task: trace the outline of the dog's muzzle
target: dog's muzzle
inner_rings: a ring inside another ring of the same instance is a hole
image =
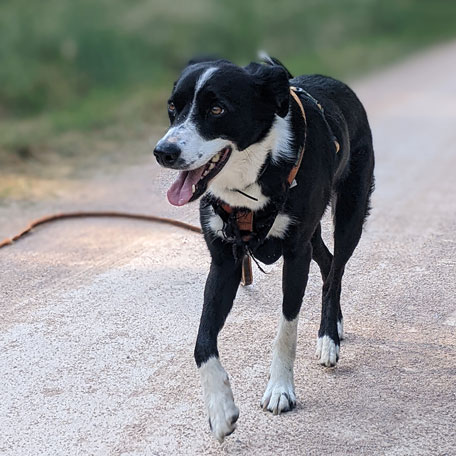
[[[167,141],[159,141],[153,152],[159,164],[164,167],[173,167],[176,163],[180,156],[182,151],[178,145],[174,143]]]

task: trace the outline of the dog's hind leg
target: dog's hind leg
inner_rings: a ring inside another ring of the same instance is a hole
[[[223,326],[227,316],[231,309],[241,278],[241,263],[228,255],[221,258],[221,254],[218,258],[213,258],[204,293],[204,304],[195,349],[195,359],[200,372],[204,398],[209,417],[209,425],[215,437],[221,442],[235,430],[239,412],[235,405],[228,375],[220,363],[217,345],[218,334]]]
[[[319,266],[323,281],[325,285],[327,278],[329,275],[333,259],[333,255],[331,253],[324,242],[321,236],[321,223],[319,223],[313,235],[311,240],[313,249],[312,257],[314,261],[316,261]],[[341,341],[343,338],[343,319],[341,307],[339,304],[338,317],[338,321],[337,325],[339,337]]]
[[[306,287],[312,252],[311,242],[301,242],[301,245],[296,245],[291,248],[284,246],[283,283],[283,297],[282,314],[276,338],[274,343],[272,360],[268,385],[261,401],[261,406],[275,414],[288,411],[295,407],[296,401],[293,372],[296,349],[298,317]]]
[[[322,299],[322,311],[320,328],[318,334],[316,355],[320,363],[328,367],[335,366],[339,358],[340,340],[343,336],[343,321],[340,303],[341,284],[345,266],[352,255],[360,239],[363,225],[369,209],[369,201],[373,183],[373,168],[374,162],[372,148],[361,150],[352,154],[350,173],[337,189],[337,199],[334,218],[335,222],[334,239],[334,256],[329,274],[323,286]]]
[[[312,256],[313,260],[317,263],[320,269],[323,281],[325,282],[329,274],[332,262],[333,256],[325,244],[321,236],[321,223],[319,223],[313,235],[311,240],[312,246]]]

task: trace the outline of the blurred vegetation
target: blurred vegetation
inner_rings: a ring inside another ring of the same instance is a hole
[[[27,0],[0,0],[0,147],[17,148],[31,141],[39,142],[59,132],[74,129],[85,130],[120,124],[164,122],[165,114],[162,104],[178,72],[189,58],[196,54],[216,54],[242,64],[256,58],[257,50],[263,49],[278,57],[296,74],[318,72],[344,78],[358,75],[400,58],[415,50],[456,36],[456,0],[290,0],[273,1],[255,0],[173,0],[43,0],[39,2]]]

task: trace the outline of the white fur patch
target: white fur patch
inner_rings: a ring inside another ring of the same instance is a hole
[[[293,372],[296,351],[297,333],[298,317],[291,321],[286,320],[282,314],[278,331],[274,344],[272,361],[270,371],[270,376],[266,390],[261,401],[261,406],[275,414],[287,411],[294,407],[296,401]]]
[[[276,218],[267,236],[267,238],[271,237],[282,238],[284,237],[288,228],[291,223],[291,218],[287,214],[279,213]]]
[[[339,338],[340,340],[344,339],[344,322],[343,317],[341,320],[337,322],[337,327]]]
[[[196,169],[205,164],[216,154],[227,146],[235,147],[228,140],[220,139],[206,140],[202,138],[193,122],[187,120],[182,124],[171,128],[159,142],[157,146],[162,142],[172,142],[177,144],[181,150],[180,159],[185,162],[185,170],[191,170]]]
[[[209,185],[209,191],[215,196],[221,199],[233,207],[247,207],[253,210],[258,210],[265,206],[270,199],[263,195],[260,187],[256,182],[259,172],[265,161],[267,156],[267,147],[263,146],[263,142],[251,146],[243,151],[233,150],[228,161],[220,172]],[[235,191],[240,190],[259,201],[255,201]]]
[[[210,228],[214,233],[216,235],[223,238],[224,237],[223,232],[223,226],[224,224],[222,219],[219,215],[215,214],[211,216],[208,223]]]
[[[291,129],[291,125],[290,121],[291,117],[290,112],[286,117],[282,118],[277,115],[275,121],[272,131],[275,136],[275,145],[272,150],[271,159],[276,163],[281,160],[292,161],[296,159],[291,146],[292,146],[293,135]]]
[[[207,207],[208,214],[205,213],[203,219],[202,217],[202,222],[204,226],[210,229],[214,235],[224,239],[225,237],[223,233],[223,229],[224,223],[221,217],[217,214],[215,212],[212,206]]]
[[[233,207],[246,207],[254,211],[259,210],[265,206],[270,199],[261,193],[261,187],[256,183],[261,168],[265,162],[269,152],[273,160],[276,161],[287,156],[290,151],[290,140],[291,136],[288,117],[284,118],[277,116],[269,133],[262,142],[253,144],[244,150],[240,151],[234,148],[228,161],[220,172],[209,185],[209,192],[221,199]],[[235,190],[239,190],[257,199],[257,201],[251,199],[239,193]]]
[[[209,416],[210,424],[214,435],[221,443],[226,436],[235,430],[239,412],[238,408],[235,406],[233,396],[228,377],[218,358],[212,357],[199,368],[203,390],[204,399]]]
[[[317,342],[316,356],[318,359],[320,364],[324,365],[327,367],[334,367],[336,364],[339,356],[340,348],[327,334],[322,337],[318,337]]]
[[[196,105],[196,99],[198,94],[204,85],[210,78],[217,69],[216,67],[211,67],[201,74],[195,85],[195,89],[189,113],[187,118],[184,124],[191,123],[193,115]]]
[[[224,223],[222,219],[215,211],[213,207],[210,204],[205,210],[202,215],[201,222],[204,228],[210,230],[214,236],[217,236],[223,239],[226,238],[223,231]]]
[[[193,106],[195,103],[196,97],[197,95],[204,85],[217,70],[219,68],[215,67],[210,67],[212,68],[207,69],[200,77],[197,82],[195,88],[195,93],[193,101]]]
[[[253,211],[259,210],[268,204],[269,198],[263,195],[261,191],[261,187],[256,183],[247,186],[239,187],[243,192],[256,199],[256,201],[249,198],[241,194],[234,189],[237,188],[236,184],[231,188],[210,185],[209,192],[216,197],[227,203],[233,207],[246,207]]]

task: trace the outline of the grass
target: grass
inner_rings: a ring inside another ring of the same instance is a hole
[[[160,0],[133,0],[126,2],[118,0],[47,0],[32,3],[26,0],[3,0],[0,4],[0,155],[4,160],[7,154],[24,155],[30,148],[39,154],[54,144],[55,138],[73,130],[97,134],[101,131],[130,131],[132,136],[147,130],[147,126],[166,123],[163,106],[173,80],[188,58],[196,54],[218,54],[242,64],[254,59],[258,49],[265,49],[272,55],[276,55],[295,73],[320,72],[343,78],[355,76],[368,72],[426,46],[456,37],[456,2],[448,0],[299,0],[283,0],[279,3],[259,0],[233,0],[226,2],[208,0],[176,1]]]

